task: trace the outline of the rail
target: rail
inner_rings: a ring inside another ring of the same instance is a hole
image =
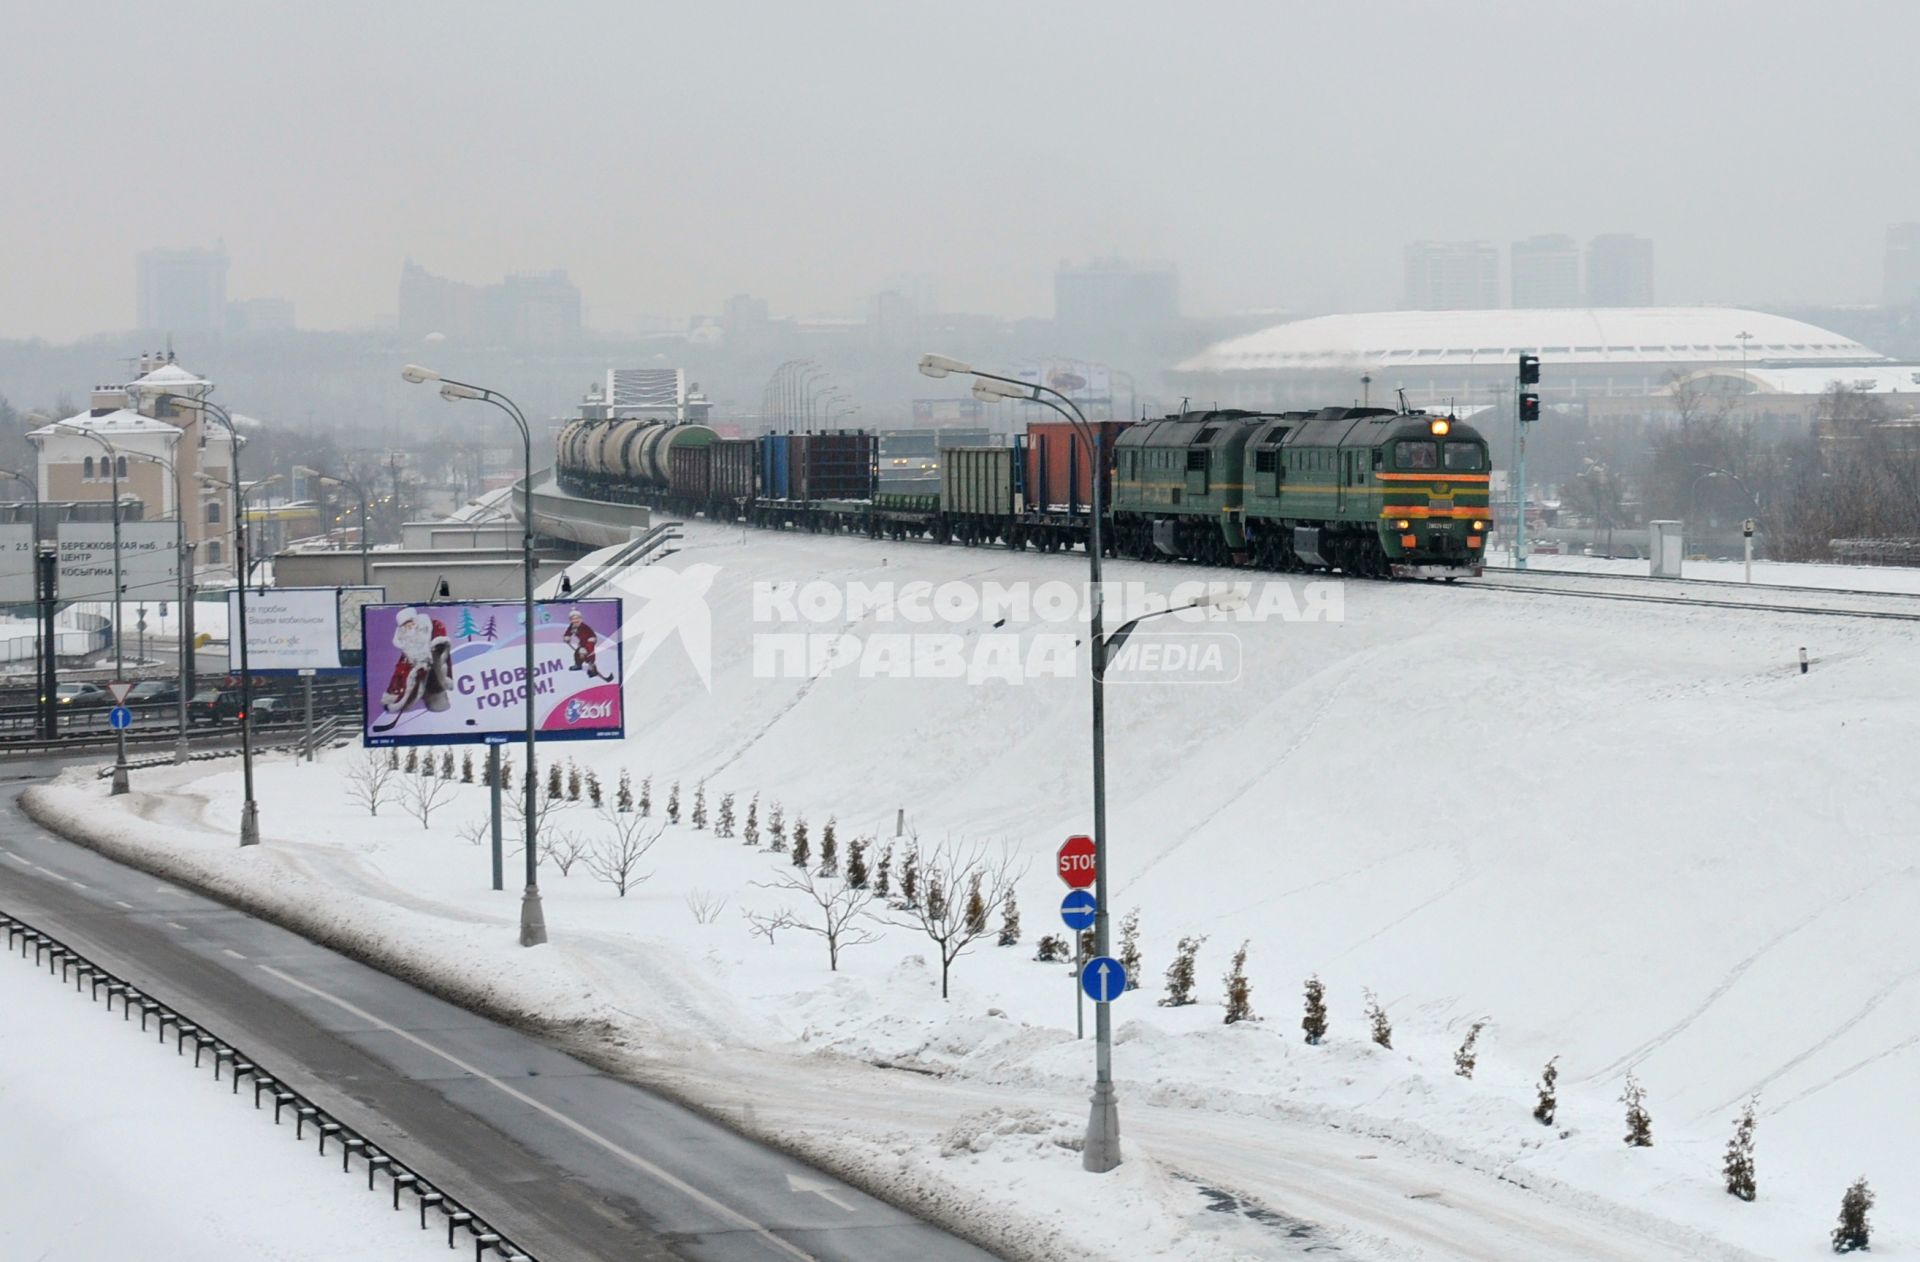
[[[276,1128],[290,1114],[301,1142],[308,1124],[315,1129],[318,1155],[325,1157],[330,1139],[338,1146],[342,1173],[350,1173],[354,1158],[359,1157],[371,1192],[382,1173],[390,1180],[393,1210],[399,1210],[403,1191],[414,1196],[421,1230],[427,1230],[429,1209],[438,1211],[446,1225],[449,1250],[455,1247],[457,1234],[464,1227],[478,1262],[491,1250],[495,1262],[535,1262],[533,1255],[380,1145],[267,1070],[261,1061],[136,985],[110,972],[67,944],[15,916],[0,911],[0,931],[4,931],[9,955],[17,948],[24,960],[30,951],[36,970],[44,958],[49,975],[57,974],[63,986],[71,973],[76,993],[86,991],[97,1004],[104,994],[107,1015],[118,997],[125,1025],[138,1009],[142,1036],[153,1021],[158,1043],[164,1046],[171,1026],[178,1057],[183,1057],[187,1042],[194,1043],[194,1069],[210,1058],[216,1084],[226,1069],[232,1097],[238,1095],[242,1078],[249,1080],[255,1111],[262,1111],[262,1095],[271,1098]]]
[[[663,523],[651,527],[646,533],[632,540],[593,568],[586,578],[572,585],[571,598],[585,598],[604,588],[618,573],[653,559],[657,560],[668,543],[683,538],[675,523]]]

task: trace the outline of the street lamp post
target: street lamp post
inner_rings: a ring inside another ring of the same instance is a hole
[[[368,529],[368,499],[363,485],[354,479],[333,476],[316,469],[312,474],[321,481],[333,483],[351,488],[358,498],[360,530],[361,586],[369,586]]]
[[[23,472],[9,470],[0,470],[0,476],[21,482],[30,488],[34,496],[32,529],[33,541],[30,555],[29,574],[37,591],[39,579],[40,526],[41,504],[38,478],[30,478]],[[40,675],[42,669],[40,664],[45,651],[43,630],[36,608],[34,666],[36,678]],[[46,692],[43,684],[36,687],[36,695]],[[46,707],[43,699],[36,712]]]
[[[247,639],[246,581],[248,576],[244,506],[239,460],[242,442],[226,409],[208,400],[193,396],[164,393],[157,396],[157,404],[201,413],[216,420],[227,432],[230,450],[229,465],[233,506],[237,592],[237,629],[229,633],[238,637],[240,653],[242,704],[243,805],[240,826],[240,846],[259,845],[258,806],[255,796],[252,739],[253,712],[250,661]],[[201,473],[202,481],[217,482]]]
[[[441,396],[449,401],[476,400],[491,404],[512,417],[523,439],[523,554],[524,570],[523,603],[525,626],[525,702],[524,843],[526,884],[521,907],[520,943],[524,948],[542,944],[548,940],[538,886],[536,736],[534,688],[536,683],[534,590],[535,586],[534,524],[531,471],[531,431],[524,415],[509,397],[492,390],[444,378],[431,369],[409,364],[402,370],[403,379],[416,385],[439,381]]]
[[[116,681],[124,678],[124,659],[122,643],[122,590],[120,493],[118,467],[118,452],[111,442],[89,429],[60,422],[54,428],[60,432],[81,436],[99,444],[106,453],[111,479],[111,496],[112,545],[114,550],[112,618]],[[116,759],[112,777],[111,795],[122,795],[130,791],[129,770],[127,765],[125,728],[116,728]]]

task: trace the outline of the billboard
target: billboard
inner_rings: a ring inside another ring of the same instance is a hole
[[[360,650],[360,610],[385,598],[383,587],[248,588],[246,599],[246,644],[249,668],[253,674],[283,674],[303,671],[332,672],[353,669],[346,654]],[[240,668],[238,592],[228,592],[229,668],[237,674]],[[344,625],[350,615],[353,621],[351,641]]]
[[[178,525],[174,522],[123,521],[120,525],[119,567],[124,600],[163,600],[173,598],[177,590]],[[112,601],[115,569],[114,527],[111,523],[63,522],[57,528],[59,564],[57,583],[58,598],[62,601]]]
[[[36,599],[34,567],[34,527],[30,524],[0,524],[0,604],[30,603]]]
[[[1112,374],[1108,364],[1083,361],[1049,360],[1038,364],[1030,364],[1017,368],[1014,375],[1024,382],[1043,384],[1073,400],[1083,411],[1089,420],[1112,420]]]
[[[364,743],[369,746],[474,743],[510,738],[525,731],[525,626],[520,602],[446,603],[414,605],[370,605],[363,610]],[[539,601],[534,605],[534,722],[541,740],[617,739],[623,736],[621,602],[617,599]]]

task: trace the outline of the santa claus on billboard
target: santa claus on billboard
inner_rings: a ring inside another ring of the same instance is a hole
[[[396,620],[393,644],[399,653],[388,687],[382,697],[383,708],[393,717],[386,726],[417,704],[437,713],[450,708],[449,690],[452,686],[451,641],[443,622],[410,608],[401,610]]]
[[[564,642],[571,646],[574,652],[574,663],[571,669],[577,671],[583,670],[590,675],[608,682],[613,682],[613,676],[600,670],[597,664],[597,633],[585,622],[579,609],[570,610],[568,623],[562,637]]]

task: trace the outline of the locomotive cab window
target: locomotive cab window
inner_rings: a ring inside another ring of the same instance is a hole
[[[1478,444],[1463,442],[1449,442],[1445,444],[1444,455],[1445,468],[1455,471],[1470,472],[1480,471],[1485,467],[1481,450]]]
[[[1438,445],[1432,441],[1402,441],[1396,445],[1396,463],[1399,468],[1405,470],[1430,470],[1438,467]]]

